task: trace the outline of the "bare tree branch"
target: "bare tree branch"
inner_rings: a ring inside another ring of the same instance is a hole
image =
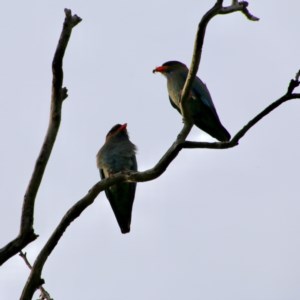
[[[25,298],[33,294],[40,284],[41,282],[41,273],[44,265],[47,259],[59,241],[65,231],[68,227],[88,206],[92,204],[99,193],[114,184],[125,181],[138,182],[144,182],[156,179],[165,172],[167,168],[176,157],[182,149],[194,148],[223,149],[230,148],[238,145],[239,140],[258,122],[264,117],[283,103],[289,100],[296,99],[300,99],[300,94],[287,93],[267,107],[260,113],[252,119],[235,135],[231,141],[227,142],[219,142],[213,143],[184,141],[192,128],[189,124],[184,124],[184,125],[176,140],[155,166],[148,170],[141,172],[131,172],[131,171],[119,173],[101,181],[94,185],[85,196],[69,209],[39,254],[32,268],[32,270],[25,287],[21,299],[32,299],[30,298]],[[300,85],[299,81],[296,82]]]
[[[260,113],[247,123],[241,130],[237,132],[233,138],[230,141],[226,142],[217,142],[213,143],[205,142],[199,142],[185,141],[182,146],[182,148],[187,148],[185,149],[192,148],[197,148],[220,149],[225,149],[234,147],[238,145],[241,138],[256,124],[263,118],[283,103],[293,99],[300,99],[300,94],[291,94],[289,95],[285,95],[280,98],[271,104]]]
[[[40,286],[42,281],[41,277],[41,273],[44,265],[47,259],[55,247],[62,236],[64,232],[71,223],[73,221],[80,216],[80,215],[88,206],[92,204],[99,193],[109,186],[121,181],[125,181],[126,177],[124,174],[118,174],[114,176],[101,181],[94,185],[85,196],[69,209],[43,248],[40,252],[35,262],[32,267],[32,270],[24,288],[21,296],[20,300],[24,300],[31,299],[36,289]]]
[[[194,80],[198,71],[199,66],[201,58],[205,34],[208,23],[213,17],[219,14],[227,14],[239,11],[243,13],[249,20],[254,21],[258,21],[259,19],[250,14],[247,8],[248,4],[246,1],[241,1],[233,0],[231,5],[227,7],[223,7],[223,0],[217,0],[215,4],[202,18],[198,26],[198,29],[195,40],[193,54],[191,63],[185,84],[182,91],[181,98],[181,108],[182,116],[185,117],[185,103],[189,97],[190,91]]]
[[[245,125],[233,138],[231,141],[223,143],[201,143],[185,141],[192,127],[191,124],[184,123],[183,127],[176,140],[153,168],[142,172],[124,172],[116,174],[97,183],[93,186],[85,196],[72,206],[64,216],[40,252],[34,263],[29,277],[24,288],[20,300],[31,299],[36,289],[40,286],[43,281],[41,278],[42,271],[45,263],[68,227],[86,208],[94,202],[99,193],[106,189],[110,186],[124,181],[139,182],[143,182],[153,180],[163,174],[171,163],[183,148],[200,148],[223,149],[236,146],[241,138],[259,121],[265,116],[281,104],[292,99],[300,98],[300,94],[293,94],[293,90],[299,84],[298,77],[295,84],[288,88],[288,93],[273,103]],[[226,14],[231,12],[240,11],[248,17],[251,16],[247,9],[245,2],[232,1],[232,5],[228,7],[222,7],[223,1],[218,0],[212,9],[206,13],[199,24],[190,71],[182,95],[182,103],[186,99],[197,72],[200,60],[206,27],[209,21],[214,16],[218,14]]]
[[[39,299],[44,300],[53,300],[48,292],[41,286],[40,285],[39,289],[41,293]],[[25,252],[20,251],[19,256],[23,259],[25,263],[28,267],[31,271],[32,269],[32,267],[30,263],[27,258],[27,253]]]
[[[177,139],[154,168],[144,172],[139,172],[133,173],[129,172],[119,173],[106,179],[102,180],[93,186],[86,195],[68,210],[55,230],[48,240],[36,259],[35,263],[33,264],[31,273],[23,290],[20,300],[31,299],[35,291],[43,282],[41,278],[41,272],[46,261],[67,228],[88,206],[92,204],[99,193],[110,186],[123,181],[147,181],[155,179],[161,175],[178,154],[181,149],[178,146],[185,140],[191,129],[191,125],[184,124],[183,128],[179,134]]]
[[[226,142],[214,142],[216,143],[197,142],[185,141],[182,146],[185,148],[200,148],[219,149],[223,149],[230,148],[234,147],[238,145],[239,141],[251,128],[263,118],[279,106],[285,102],[295,99],[300,99],[300,93],[293,93],[294,89],[300,85],[299,76],[300,78],[300,69],[296,74],[295,78],[290,81],[286,94],[281,97],[277,100],[272,103],[256,116],[252,119],[239,131],[235,135],[230,141]]]
[[[72,16],[70,10],[66,9],[64,14],[66,15],[61,36],[55,53],[52,66],[53,76],[52,89],[50,118],[47,132],[33,171],[33,173],[26,191],[24,198],[19,235],[12,241],[5,246],[0,251],[0,266],[11,257],[16,254],[27,245],[38,237],[34,232],[33,226],[34,218],[34,208],[36,196],[45,171],[46,166],[55,142],[61,119],[61,109],[63,100],[67,97],[67,89],[62,87],[63,79],[62,61],[73,27],[77,25],[81,20],[77,15]]]

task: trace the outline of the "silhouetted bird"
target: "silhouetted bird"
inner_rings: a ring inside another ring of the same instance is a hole
[[[122,171],[129,170],[137,171],[137,163],[135,154],[136,152],[136,147],[129,139],[128,133],[126,128],[128,124],[122,124],[124,125],[117,124],[108,132],[105,143],[99,151],[97,155],[97,165],[100,171],[101,178],[103,179]],[[106,195],[110,203],[122,233],[128,233],[130,229],[132,210],[136,188],[136,183],[123,182],[111,186],[105,190]]]

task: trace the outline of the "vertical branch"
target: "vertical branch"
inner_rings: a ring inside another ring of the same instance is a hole
[[[209,22],[214,16],[218,14],[222,6],[223,1],[218,0],[215,4],[202,18],[198,26],[198,28],[194,44],[192,59],[188,75],[184,86],[183,89],[181,97],[181,102],[184,103],[188,97],[193,82],[196,76],[201,58],[204,40],[206,29]]]
[[[71,34],[72,28],[78,24],[81,20],[79,17],[71,15],[71,11],[66,9],[65,12],[66,15],[61,35],[54,57],[52,65],[53,77],[52,88],[51,105],[50,118],[47,132],[39,154],[30,180],[24,197],[19,235],[0,250],[0,265],[16,254],[28,244],[37,238],[33,228],[35,199],[43,177],[51,152],[53,148],[60,125],[62,102],[67,96],[67,92],[66,88],[62,88],[63,80],[63,71],[62,67],[63,57]]]
[[[60,38],[57,46],[52,64],[53,79],[52,84],[51,109],[49,126],[45,140],[27,191],[25,195],[21,225],[21,232],[25,229],[32,229],[33,223],[34,201],[48,160],[52,150],[60,124],[62,103],[67,96],[67,89],[62,87],[63,81],[63,58],[71,35],[72,29],[82,20],[76,15],[72,15],[71,10],[65,8],[65,18]],[[30,284],[26,284],[20,299],[32,299],[34,292],[43,282],[39,275],[34,277],[35,280],[30,281]]]
[[[194,80],[196,76],[199,66],[201,58],[203,45],[207,26],[210,20],[215,16],[219,14],[227,14],[239,11],[243,13],[249,20],[254,21],[258,21],[259,19],[251,14],[247,8],[249,4],[245,1],[241,1],[233,0],[231,5],[227,7],[223,7],[223,0],[217,0],[215,4],[202,18],[198,26],[197,34],[195,39],[193,53],[191,63],[186,81],[182,91],[181,98],[181,110],[184,117],[184,104],[187,100]]]
[[[50,120],[46,136],[40,153],[38,158],[27,190],[25,194],[21,222],[20,232],[22,233],[33,229],[34,204],[37,192],[39,188],[47,163],[52,151],[60,125],[61,117],[62,102],[67,96],[67,89],[62,87],[63,81],[63,59],[65,52],[71,33],[73,27],[80,22],[80,18],[76,16],[72,18],[71,11],[66,9],[65,12],[66,16],[58,45],[56,50],[52,64],[52,70],[53,74],[51,103]]]

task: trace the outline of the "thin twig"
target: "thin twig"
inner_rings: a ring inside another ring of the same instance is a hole
[[[222,7],[220,10],[219,14],[226,14],[234,12],[239,11],[245,15],[249,20],[254,21],[259,21],[259,18],[258,18],[250,13],[248,9],[248,2],[244,1],[233,1],[232,5],[227,7]]]
[[[51,298],[50,294],[42,287],[44,286],[40,286],[39,289],[41,293],[39,299],[42,300],[53,300],[53,298]],[[25,252],[20,251],[19,256],[23,259],[25,263],[28,267],[31,271],[32,269],[32,267],[30,263],[27,258],[27,253]]]
[[[300,84],[299,78],[300,76],[300,70],[296,73],[295,77],[296,78],[291,80],[287,90],[287,95],[293,94],[292,93],[296,87],[298,87]]]

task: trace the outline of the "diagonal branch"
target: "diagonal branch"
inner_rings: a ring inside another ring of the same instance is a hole
[[[32,299],[34,293],[37,288],[44,282],[41,277],[42,270],[45,263],[47,259],[59,241],[65,231],[68,227],[87,207],[93,203],[98,194],[106,188],[118,182],[125,181],[126,177],[125,175],[119,173],[119,174],[101,181],[94,185],[85,196],[69,209],[43,248],[40,252],[33,265],[31,272],[21,295],[20,300]]]
[[[285,95],[280,98],[271,104],[267,107],[260,113],[252,119],[240,130],[239,130],[231,140],[227,142],[216,142],[212,143],[206,142],[201,142],[185,141],[182,146],[182,147],[187,149],[196,148],[220,149],[225,149],[234,147],[238,145],[241,138],[256,124],[263,118],[279,106],[285,102],[295,99],[300,99],[300,94],[292,94],[288,95]]]
[[[300,69],[296,74],[295,79],[291,79],[287,90],[286,94],[281,97],[277,100],[272,103],[252,119],[240,130],[239,130],[231,140],[227,142],[217,142],[213,143],[201,142],[197,142],[185,141],[182,146],[185,148],[198,148],[221,149],[225,149],[234,147],[238,145],[240,139],[256,124],[263,118],[274,110],[279,106],[285,102],[295,99],[300,99],[300,93],[293,93],[295,88],[297,88],[300,84]]]
[[[63,81],[63,68],[62,70],[63,59],[73,27],[77,25],[81,20],[77,15],[72,16],[70,10],[66,9],[64,14],[66,15],[61,35],[54,57],[52,65],[53,77],[52,86],[51,107],[50,118],[47,132],[37,160],[30,180],[24,197],[19,235],[0,250],[0,265],[16,254],[27,245],[38,237],[34,232],[33,224],[34,220],[34,208],[36,196],[46,168],[48,160],[51,154],[59,128],[61,119],[61,114],[62,102],[67,96],[67,89],[62,87]]]
[[[185,123],[180,133],[175,141],[155,166],[148,170],[141,172],[131,172],[131,171],[119,173],[101,181],[94,185],[85,196],[72,206],[64,216],[47,242],[39,254],[32,268],[32,270],[22,293],[21,300],[30,298],[43,281],[41,277],[42,270],[47,259],[50,255],[68,227],[87,207],[91,205],[99,194],[110,186],[124,181],[139,182],[144,182],[154,180],[164,173],[168,167],[177,156],[182,149],[194,148],[223,149],[230,148],[238,145],[239,140],[259,121],[283,103],[289,100],[296,99],[300,99],[300,94],[293,93],[293,89],[274,102],[252,119],[235,135],[231,141],[227,142],[218,142],[214,143],[198,142],[185,141],[185,140],[191,129],[190,125]],[[300,85],[299,78],[296,77],[296,80],[291,80],[296,82],[295,86]]]
[[[41,277],[42,270],[47,259],[59,241],[65,231],[68,227],[87,207],[91,205],[99,194],[101,192],[110,186],[123,181],[147,181],[152,180],[160,176],[167,168],[176,157],[181,149],[181,147],[178,147],[186,138],[191,129],[191,126],[184,124],[183,128],[179,134],[176,140],[159,162],[158,162],[154,168],[144,172],[130,173],[132,172],[119,173],[101,181],[96,184],[89,190],[87,194],[70,208],[64,216],[55,230],[48,240],[36,259],[32,267],[32,270],[24,288],[20,300],[31,299],[36,289],[43,283],[44,283]]]

